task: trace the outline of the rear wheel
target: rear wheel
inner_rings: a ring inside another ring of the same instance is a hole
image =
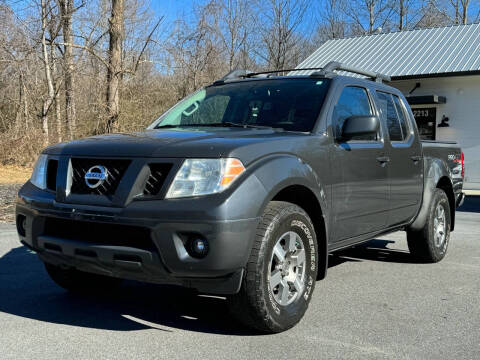
[[[274,201],[268,205],[257,228],[257,233],[247,266],[240,292],[228,298],[232,315],[247,326],[262,332],[271,333],[279,332],[289,329],[300,321],[308,307],[315,285],[317,270],[317,242],[312,222],[304,210],[294,204]]]
[[[56,284],[69,291],[86,293],[89,292],[105,292],[119,287],[122,281],[121,279],[90,273],[80,271],[73,268],[62,268],[45,262],[45,267],[50,277]]]
[[[451,215],[448,198],[445,192],[441,189],[436,189],[431,203],[428,217],[426,222],[424,228],[419,231],[407,231],[407,240],[410,253],[418,260],[424,262],[437,262],[443,259],[446,254],[450,238]]]

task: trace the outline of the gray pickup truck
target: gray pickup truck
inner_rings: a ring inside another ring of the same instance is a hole
[[[262,332],[280,332],[294,326],[305,314],[317,281],[327,276],[328,254],[390,232],[405,230],[411,256],[422,262],[438,262],[445,256],[455,221],[455,210],[463,200],[464,161],[460,148],[450,143],[421,142],[412,113],[403,95],[383,82],[387,77],[335,63],[331,63],[307,76],[277,76],[272,73],[252,73],[236,71],[184,99],[159,118],[145,132],[97,136],[47,147],[40,156],[31,178],[20,190],[16,210],[17,229],[22,243],[37,253],[54,282],[71,291],[105,291],[119,285],[122,278],[194,288],[199,292],[226,296],[233,315],[245,324]],[[365,78],[338,75],[338,69],[362,74]]]

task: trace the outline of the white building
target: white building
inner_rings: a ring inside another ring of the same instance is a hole
[[[331,60],[389,75],[392,79],[391,85],[401,90],[407,98],[411,106],[423,139],[457,141],[465,153],[466,171],[465,189],[480,189],[480,24],[463,25],[406,31],[332,40],[328,41],[297,67],[300,68],[323,67]]]

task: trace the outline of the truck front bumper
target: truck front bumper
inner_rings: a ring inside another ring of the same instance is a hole
[[[149,282],[175,284],[196,289],[201,292],[221,295],[233,294],[239,291],[244,269],[248,259],[259,218],[235,219],[216,219],[209,213],[207,218],[202,218],[200,210],[194,220],[185,211],[185,205],[170,200],[166,211],[165,203],[157,207],[158,211],[151,211],[155,206],[154,202],[136,201],[124,208],[109,208],[96,206],[56,203],[54,195],[41,191],[28,182],[20,191],[16,208],[17,229],[22,243],[38,253],[39,257],[45,262],[64,267],[73,267],[79,270],[115,277]],[[204,258],[198,258],[190,255],[188,250],[189,242],[194,238],[200,238],[208,242],[208,252]],[[195,205],[202,209],[202,199],[196,199]],[[146,212],[153,215],[145,217]]]

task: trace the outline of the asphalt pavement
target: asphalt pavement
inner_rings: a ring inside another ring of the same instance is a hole
[[[224,299],[197,295],[175,287],[126,282],[119,293],[98,297],[73,296],[60,289],[49,279],[36,255],[19,245],[14,225],[0,224],[0,359],[246,359],[480,359],[480,197],[470,197],[457,216],[457,227],[452,236],[448,254],[442,262],[435,264],[414,263],[408,253],[404,232],[375,239],[364,245],[332,255],[326,280],[318,282],[307,314],[300,324],[285,333],[273,335],[258,335],[242,328],[229,318]]]

